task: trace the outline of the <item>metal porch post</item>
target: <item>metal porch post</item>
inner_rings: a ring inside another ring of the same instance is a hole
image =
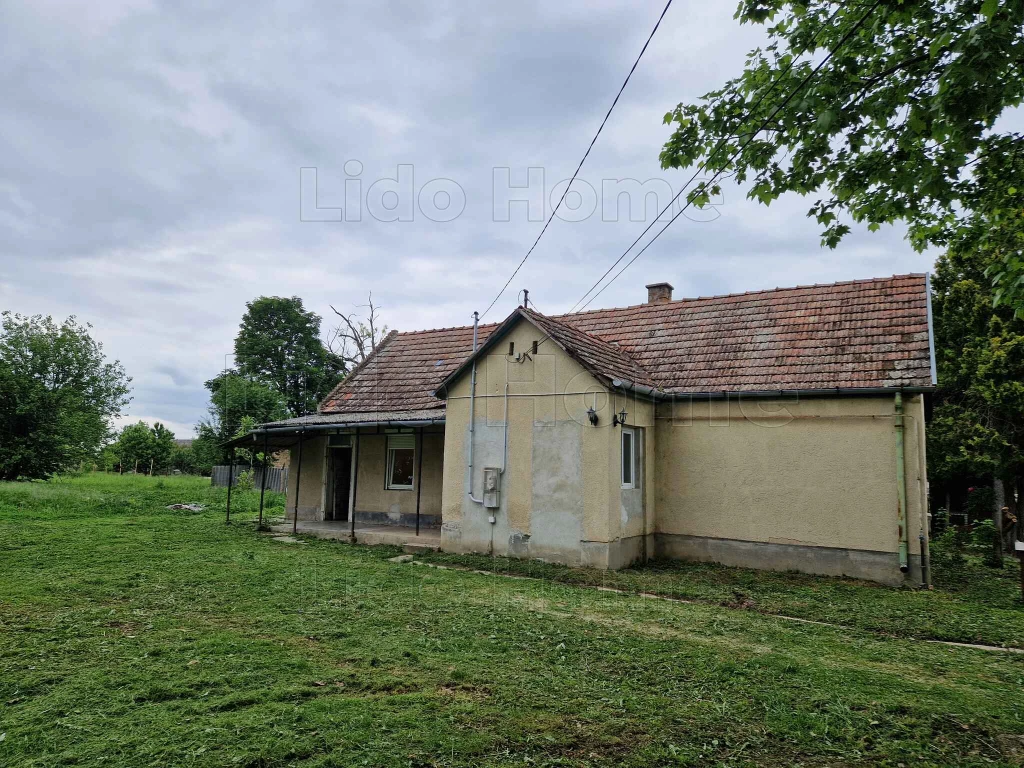
[[[268,470],[268,435],[264,431],[263,458],[262,468],[263,467],[261,482],[259,509],[258,529],[262,531],[263,525],[264,500],[266,485]]]
[[[417,465],[415,477],[416,487],[416,526],[415,535],[420,536],[420,506],[422,479],[422,457],[423,435],[423,427],[419,427],[418,432],[417,461]]]
[[[293,518],[293,534],[297,533],[297,524],[299,508],[299,501],[301,477],[302,460],[302,456],[304,437],[304,428],[299,432],[298,455],[296,471],[296,485],[295,500]]]
[[[229,471],[227,497],[226,514],[226,524],[230,524],[230,512],[233,477],[233,467],[236,455],[236,449],[232,446],[229,462]]]
[[[352,481],[352,503],[350,511],[350,538],[351,542],[355,543],[355,517],[358,497],[357,494],[357,487],[359,468],[359,449],[360,443],[359,439],[360,435],[359,428],[355,427],[355,433],[354,456],[353,462],[354,466]]]

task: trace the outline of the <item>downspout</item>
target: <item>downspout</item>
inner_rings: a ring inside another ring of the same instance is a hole
[[[902,392],[896,391],[895,396],[896,465],[896,471],[898,502],[899,552],[899,565],[901,573],[907,573],[909,569],[908,560],[907,503],[905,466],[904,419]]]
[[[478,504],[482,504],[484,499],[474,497],[472,492],[473,486],[474,446],[475,418],[475,395],[477,375],[477,362],[475,358],[478,347],[478,332],[479,312],[473,312],[473,351],[474,359],[472,365],[470,403],[469,428],[468,471],[469,476],[468,493],[470,500]]]

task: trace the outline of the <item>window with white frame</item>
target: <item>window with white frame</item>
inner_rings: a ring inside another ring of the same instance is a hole
[[[621,431],[621,488],[626,489],[633,489],[639,486],[637,474],[637,430],[624,426]]]
[[[410,490],[414,488],[415,439],[413,435],[389,435],[387,446],[386,488],[390,490]]]

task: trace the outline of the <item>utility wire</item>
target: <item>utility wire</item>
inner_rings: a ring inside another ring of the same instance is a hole
[[[555,207],[532,245],[499,292],[480,316],[480,320],[486,315],[503,294],[537,246],[570,190],[573,183],[595,144],[630,79],[654,36],[673,1],[668,0],[652,30],[614,99],[578,166]]]
[[[700,164],[695,172],[672,199],[619,257],[566,314],[585,309],[632,264],[636,261],[639,257],[692,203],[688,201],[648,243],[618,272],[596,293],[580,306],[640,241],[661,217],[677,200],[717,153],[725,146],[726,139],[722,139],[707,158]],[[881,4],[882,0],[877,0],[816,67],[810,72],[747,140],[729,159],[730,161],[740,154],[792,99],[820,70],[863,24],[871,13]],[[781,80],[796,63],[795,57],[772,85],[757,101],[748,112],[753,113],[781,81]],[[840,4],[823,26],[823,30],[832,22],[843,6]],[[711,185],[724,171],[716,171],[707,186]]]

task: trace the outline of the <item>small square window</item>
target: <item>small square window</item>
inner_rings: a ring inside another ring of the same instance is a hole
[[[394,435],[388,437],[386,488],[390,490],[411,490],[414,486],[415,447],[414,437],[410,435]]]
[[[635,430],[631,428],[623,427],[621,437],[621,487],[625,489],[631,489],[636,487],[636,435]]]

